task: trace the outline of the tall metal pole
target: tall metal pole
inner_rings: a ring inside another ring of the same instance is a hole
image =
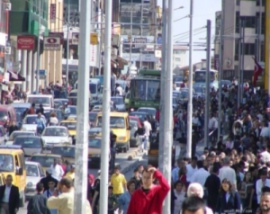
[[[257,51],[258,49],[257,54],[257,59],[259,63],[261,60],[261,33],[262,29],[261,31],[262,27],[262,11],[261,13],[262,5],[262,0],[260,0],[259,3],[259,15],[258,30],[258,46],[256,47],[258,47]]]
[[[241,98],[241,102],[243,102],[243,95],[244,89],[243,91],[244,78],[243,80],[245,67],[244,64],[245,66],[245,57],[244,59],[245,53],[245,20],[243,20],[242,25],[243,25],[242,30],[242,48],[241,63],[241,86],[240,84],[241,92],[240,96]]]
[[[191,158],[192,150],[192,122],[193,104],[193,61],[192,59],[193,55],[193,37],[192,33],[193,29],[193,0],[190,0],[190,20],[189,39],[189,97],[188,106],[187,131],[187,152],[186,156],[190,158]]]
[[[209,20],[207,20],[207,49],[206,60],[207,58],[206,67],[206,92],[205,109],[205,113],[204,136],[205,146],[209,147],[209,125],[208,127],[209,121],[209,114],[210,100],[209,96],[210,92],[210,78],[211,60],[211,21]]]
[[[86,214],[87,193],[87,189],[88,155],[88,125],[89,103],[89,64],[90,44],[90,28],[89,22],[91,15],[91,6],[90,8],[91,1],[83,0],[85,1],[81,1],[80,16],[80,26],[79,49],[79,65],[78,84],[78,100],[81,100],[77,104],[78,113],[77,116],[77,132],[75,160],[76,169],[75,172],[76,177],[75,182],[75,189],[74,214]]]
[[[68,0],[67,15],[67,40],[66,55],[66,80],[67,88],[69,84],[68,85],[69,81],[69,56],[70,56],[69,52],[70,40],[69,36],[70,32],[70,0]]]
[[[129,55],[130,61],[130,67],[132,63],[131,57],[132,59],[132,36],[133,32],[132,34],[133,28],[133,0],[131,0],[131,8],[132,6],[130,17],[130,37],[129,41],[130,45],[130,57]]]
[[[172,26],[173,10],[173,0],[169,0],[168,7],[168,17],[166,25],[168,26],[167,44],[166,49],[167,47],[167,62],[166,66],[167,68],[166,72],[165,85],[164,87],[166,96],[164,96],[164,133],[163,137],[164,147],[164,163],[163,174],[168,182],[171,183],[171,176],[172,158],[173,128],[173,119],[172,96],[173,80],[172,82],[173,77],[172,73],[173,73],[172,69],[173,47]],[[163,209],[163,213],[170,213],[171,209],[171,194],[168,194],[165,199],[165,203]]]
[[[223,38],[224,32],[224,15],[225,11],[224,0],[222,0],[222,9],[221,18],[220,35],[220,39],[219,56],[219,64],[218,79],[219,83],[218,92],[218,124],[218,138],[219,140],[221,135],[222,119],[222,113],[221,115],[222,107],[222,87],[221,82],[223,74],[223,52],[224,42]],[[208,124],[207,125],[208,127]]]
[[[40,62],[40,38],[41,34],[40,36],[41,24],[41,17],[43,12],[42,9],[42,5],[43,5],[41,0],[39,2],[39,7],[38,11],[39,9],[38,22],[38,39],[37,44],[38,42],[37,51],[37,61],[36,78],[36,93],[39,93],[39,78]]]
[[[101,34],[102,30],[102,19],[101,4],[101,0],[98,0],[98,9],[97,7],[98,13],[98,20],[97,29],[99,37],[98,50],[99,55],[98,57],[99,61],[98,68],[98,74],[100,77],[101,73],[101,63],[102,59],[101,55],[102,49],[102,32]]]
[[[160,121],[159,144],[159,157],[158,164],[159,168],[163,173],[164,155],[164,144],[163,140],[165,135],[164,128],[165,117],[164,100],[166,95],[165,92],[165,76],[167,68],[167,62],[166,58],[167,54],[167,34],[167,17],[166,17],[168,5],[168,0],[163,0],[162,9],[162,61],[161,80],[160,82],[161,86],[161,91],[160,95],[161,99],[160,100]]]
[[[111,38],[112,30],[111,26],[112,26],[112,0],[106,0],[105,23],[105,49],[104,76],[103,104],[102,115],[102,128],[103,132],[102,136],[101,157],[101,181],[100,204],[100,213],[104,213],[104,214],[108,212],[108,199],[109,171],[108,173],[109,165],[109,158],[110,152],[109,148],[110,136],[110,108],[111,86]]]

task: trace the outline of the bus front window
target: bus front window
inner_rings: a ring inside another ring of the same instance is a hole
[[[140,80],[136,81],[136,89],[135,98],[141,100],[146,100],[146,81],[144,80]]]
[[[148,81],[147,100],[159,100],[160,96],[160,82],[158,81],[150,81],[152,80]]]

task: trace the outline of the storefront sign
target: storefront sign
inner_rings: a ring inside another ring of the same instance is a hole
[[[35,38],[34,36],[26,35],[19,35],[17,38],[17,49],[22,50],[33,50],[35,47]]]
[[[99,46],[95,45],[91,45],[90,43],[90,66],[93,67],[98,67],[98,63],[97,52],[97,47]]]
[[[50,6],[50,20],[51,22],[55,22],[56,20],[56,4],[55,3],[51,3]]]
[[[44,37],[44,50],[60,50],[61,48],[61,39],[60,37],[56,37],[51,36],[47,37]]]

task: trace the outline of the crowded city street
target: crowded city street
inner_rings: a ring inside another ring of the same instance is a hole
[[[270,25],[270,0],[176,0],[0,0],[0,214],[270,214]]]

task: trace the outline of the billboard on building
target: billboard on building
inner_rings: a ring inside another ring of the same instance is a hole
[[[55,3],[51,3],[50,6],[50,20],[51,22],[55,22],[56,20],[56,4]]]
[[[35,37],[30,35],[19,35],[17,38],[17,49],[20,50],[33,50],[35,47]]]
[[[79,43],[79,32],[72,32],[71,44],[72,43],[74,45],[78,45]]]
[[[49,37],[44,37],[44,50],[60,50],[61,48],[61,39],[60,37],[48,36]]]

